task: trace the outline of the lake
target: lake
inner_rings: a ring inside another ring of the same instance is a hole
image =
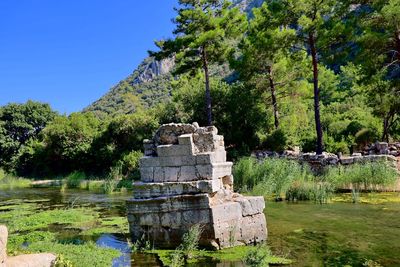
[[[300,202],[296,203],[267,201],[265,210],[268,224],[268,244],[275,255],[285,257],[295,261],[294,266],[374,266],[378,263],[383,266],[400,266],[400,202],[394,202],[375,204],[357,204],[336,202],[322,205],[309,202]],[[11,200],[40,201],[42,207],[50,209],[75,206],[84,206],[97,207],[103,218],[119,215],[125,215],[125,201],[131,196],[125,195],[114,195],[96,194],[81,190],[71,190],[61,193],[59,189],[51,188],[0,190],[0,207]],[[162,266],[156,256],[147,254],[131,254],[126,235],[108,233],[99,236],[94,241],[99,246],[114,248],[122,252],[122,256],[114,259],[113,266]],[[189,266],[216,266],[220,267],[229,266],[235,267],[244,266],[241,262],[201,262]],[[58,231],[70,237],[75,235],[79,239],[79,232],[74,232],[61,227]],[[394,197],[399,197],[399,193],[393,193]]]

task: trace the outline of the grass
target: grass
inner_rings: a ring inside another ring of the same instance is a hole
[[[129,189],[131,189],[132,185],[132,181],[127,179],[118,180],[108,177],[104,179],[100,180],[88,179],[91,177],[87,177],[85,173],[81,172],[73,172],[64,178],[62,184],[60,191],[63,192],[68,189],[75,189],[77,188],[82,190],[86,190],[97,193],[111,194],[118,193],[127,193]]]
[[[277,200],[284,198],[291,201],[311,200],[320,203],[327,203],[339,189],[348,188],[353,189],[353,202],[357,202],[359,197],[360,190],[367,190],[372,191],[385,188],[389,188],[394,185],[398,178],[398,172],[387,163],[383,161],[359,163],[348,166],[330,167],[324,175],[317,176],[313,174],[309,168],[293,160],[279,159],[269,159],[259,162],[253,158],[243,158],[235,164],[233,172],[235,179],[235,189],[240,192],[260,195]]]
[[[8,174],[6,174],[1,168],[0,170],[0,189],[4,190],[5,189],[24,188],[30,187],[31,185],[31,181],[27,179],[16,177],[12,175]]]

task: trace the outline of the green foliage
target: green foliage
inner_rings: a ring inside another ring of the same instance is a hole
[[[359,190],[374,190],[380,187],[389,186],[393,186],[397,180],[398,176],[395,168],[389,164],[391,163],[384,161],[370,162],[368,161],[363,163],[359,163],[347,166],[339,167],[338,168],[334,167],[330,168],[325,176],[325,180],[329,182],[338,188],[350,185],[352,185],[354,189]]]
[[[233,170],[233,174],[235,178],[235,186],[238,191],[251,191],[266,196],[273,196],[277,199],[280,199],[288,190],[294,181],[301,179],[307,180],[310,175],[310,171],[295,161],[278,159],[267,159],[259,163],[254,158],[245,158],[238,161],[235,165]]]
[[[2,171],[0,168],[0,189],[7,189],[24,188],[29,187],[31,186],[31,182],[30,180],[18,177],[16,177],[12,175],[1,173]]]
[[[67,176],[66,176],[64,181],[67,187],[71,189],[72,188],[79,188],[79,187],[83,180],[87,179],[85,173],[77,171],[71,173]]]
[[[0,108],[0,167],[4,168],[8,171],[12,171],[15,166],[15,162],[18,158],[18,154],[28,142],[39,137],[39,135],[46,125],[53,120],[56,114],[48,104],[44,104],[32,101],[28,101],[24,104],[11,103],[1,107]]]
[[[307,166],[300,165],[297,161],[282,159],[266,159],[261,162],[257,162],[254,158],[243,158],[234,164],[233,172],[235,179],[235,189],[244,192],[249,192],[279,199],[284,196],[288,200],[292,201],[309,200],[319,203],[327,203],[332,197],[336,190],[346,188],[352,187],[358,192],[361,190],[374,190],[393,186],[397,180],[398,174],[392,163],[383,161],[359,163],[348,166],[330,167],[324,175],[320,176],[314,175]]]
[[[244,259],[244,264],[245,262],[246,266],[253,267],[268,267],[269,265],[268,259],[271,257],[271,252],[269,248],[264,245],[260,245],[255,247],[248,251]]]
[[[287,137],[285,133],[282,129],[278,129],[274,131],[266,138],[266,139],[263,145],[263,147],[264,147],[273,151],[281,152],[285,149],[287,148]]]

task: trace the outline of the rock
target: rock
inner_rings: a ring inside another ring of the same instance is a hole
[[[0,266],[3,267],[7,258],[6,250],[7,246],[8,233],[7,229],[4,225],[0,225]]]
[[[5,225],[0,225],[0,267],[50,267],[54,266],[56,259],[56,255],[49,253],[33,254],[29,254],[10,257],[7,257],[6,250],[7,241],[8,237],[8,231]]]
[[[170,124],[166,124],[161,126],[157,131],[153,139],[155,146],[162,145],[174,144],[178,144],[178,136],[185,134],[190,134],[195,132],[196,130],[195,126],[188,124],[176,124],[172,123]]]
[[[54,266],[56,260],[56,256],[54,254],[46,253],[43,253],[39,254],[30,254],[17,256],[8,258],[6,263],[6,267],[50,267]]]

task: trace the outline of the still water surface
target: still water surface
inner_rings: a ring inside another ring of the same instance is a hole
[[[268,243],[274,254],[295,260],[294,266],[363,266],[367,263],[378,263],[383,266],[400,266],[400,203],[372,204],[334,203],[323,205],[306,202],[295,203],[279,202],[267,202],[265,212],[267,217],[269,237]],[[103,217],[119,215],[125,215],[125,202],[130,196],[96,194],[79,190],[69,190],[62,195],[58,189],[17,189],[0,191],[0,201],[16,199],[35,200],[48,200],[43,203],[44,207],[53,208],[71,206],[92,206],[100,208]],[[122,256],[114,260],[113,266],[162,266],[159,261],[154,255],[131,254],[127,241],[127,237],[119,234],[103,234],[95,241],[97,245],[114,248],[122,252]],[[240,262],[214,262],[208,261],[190,266],[240,267],[245,266]],[[78,233],[64,233],[71,236]]]

